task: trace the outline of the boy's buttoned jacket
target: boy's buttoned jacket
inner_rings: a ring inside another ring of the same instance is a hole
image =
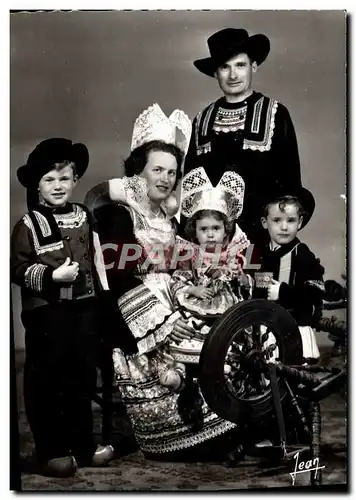
[[[21,288],[23,310],[28,310],[51,303],[63,300],[76,300],[95,296],[98,282],[94,270],[94,255],[91,218],[85,207],[78,204],[67,204],[65,208],[51,209],[40,205],[23,216],[14,227],[11,240],[11,280]],[[72,283],[62,283],[54,282],[52,278],[53,271],[65,262],[67,256],[73,261],[79,263],[79,271],[77,279]]]

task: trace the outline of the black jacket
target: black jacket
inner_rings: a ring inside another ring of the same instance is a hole
[[[262,236],[260,221],[260,201],[261,195],[272,189],[294,187],[301,186],[301,176],[297,140],[293,124],[289,113],[286,107],[280,103],[260,93],[254,92],[245,102],[236,104],[228,104],[223,97],[211,104],[195,117],[193,124],[193,129],[188,152],[185,160],[184,175],[199,166],[203,166],[212,184],[216,185],[225,171],[230,170],[234,171],[241,175],[245,182],[245,195],[243,212],[238,221],[240,226],[246,233],[251,242],[255,243],[256,237]],[[233,109],[240,105],[247,106],[246,118],[244,129],[226,133],[215,133],[213,129],[214,121],[220,106],[226,109]]]
[[[89,213],[83,205],[68,203],[64,208],[53,209],[39,205],[23,216],[13,228],[11,240],[11,257],[10,262],[12,282],[21,287],[22,303],[23,310],[31,310],[41,306],[57,303],[60,299],[73,300],[94,297],[98,293],[99,283],[94,264],[94,253],[92,233],[93,229],[92,221]],[[79,263],[79,275],[74,283],[57,283],[52,280],[52,272],[68,258]]]
[[[322,302],[325,291],[323,279],[324,269],[320,262],[310,250],[306,244],[300,242],[296,237],[291,243],[282,246],[273,252],[268,245],[264,247],[261,253],[261,268],[259,273],[268,272],[273,272],[273,278],[278,281],[282,282],[279,291],[278,303],[283,307],[291,312],[299,326],[314,326],[320,317],[322,306]],[[254,292],[254,298],[267,298],[267,288],[257,288]]]

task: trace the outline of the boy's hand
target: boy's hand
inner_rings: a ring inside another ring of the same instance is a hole
[[[238,277],[238,281],[240,286],[244,288],[250,288],[251,284],[249,278],[248,280],[248,276],[244,273],[241,273]]]
[[[279,289],[281,285],[282,284],[272,278],[269,280],[268,289],[267,287],[268,297],[267,295],[268,300],[278,300],[279,296]]]
[[[190,287],[188,292],[189,294],[201,299],[211,299],[214,295],[213,291],[210,289],[202,285],[198,286],[192,286]]]
[[[76,262],[71,262],[69,257],[67,257],[64,263],[52,272],[52,278],[54,282],[71,282],[75,281],[78,275],[79,269],[79,264]]]

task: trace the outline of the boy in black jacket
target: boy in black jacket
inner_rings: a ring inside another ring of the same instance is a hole
[[[20,182],[27,190],[27,201],[29,210],[14,227],[11,242],[11,280],[21,287],[22,305],[22,319],[26,332],[26,356],[24,376],[24,390],[26,414],[34,438],[38,462],[46,474],[65,477],[74,475],[78,466],[104,466],[113,458],[113,448],[109,446],[96,446],[94,442],[91,400],[96,387],[96,356],[100,347],[98,294],[99,282],[94,260],[94,236],[89,214],[83,205],[68,202],[78,179],[84,174],[89,162],[88,150],[84,144],[73,144],[69,139],[53,138],[41,142],[29,156],[27,164],[19,168],[17,173]]]
[[[268,230],[270,241],[261,251],[261,271],[255,275],[257,289],[254,296],[276,301],[293,315],[299,327],[303,346],[303,355],[305,362],[310,363],[316,362],[320,355],[313,328],[321,313],[323,295],[325,291],[323,279],[324,269],[309,248],[296,237],[298,231],[308,223],[314,210],[315,204],[312,194],[304,188],[299,188],[292,196],[279,193],[270,196],[266,202],[261,220],[263,228]]]

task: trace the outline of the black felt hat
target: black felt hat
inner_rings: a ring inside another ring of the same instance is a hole
[[[275,189],[271,190],[264,195],[260,199],[261,207],[261,211],[270,203],[276,202],[281,198],[287,196],[292,196],[298,198],[303,208],[303,218],[301,226],[301,229],[307,225],[311,218],[314,212],[315,208],[315,200],[313,194],[307,189],[301,186],[289,189],[284,188],[277,186]]]
[[[207,41],[211,56],[207,58],[199,59],[194,62],[195,67],[204,74],[213,77],[217,68],[234,56],[241,53],[245,53],[249,56],[251,60],[259,65],[265,60],[269,53],[270,49],[270,42],[267,36],[260,34],[249,36],[247,31],[243,29],[226,28],[210,36]]]
[[[89,159],[89,153],[87,147],[81,143],[77,143],[73,144],[71,140],[63,138],[50,138],[39,143],[29,156],[26,164],[18,168],[17,175],[20,182],[26,188],[37,186],[39,181],[46,173],[52,169],[54,164],[67,160],[75,162],[76,173],[80,179],[83,175],[88,167]]]

